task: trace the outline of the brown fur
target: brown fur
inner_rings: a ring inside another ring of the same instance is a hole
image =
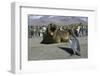
[[[47,28],[47,30],[43,37],[43,39],[42,43],[48,44],[53,43],[68,42],[66,41],[70,38],[71,32],[70,34],[70,30],[59,30],[59,28],[56,28],[58,27],[54,24],[49,24]]]

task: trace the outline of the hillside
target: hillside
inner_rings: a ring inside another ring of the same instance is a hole
[[[28,25],[31,26],[35,26],[40,25],[38,26],[47,25],[50,23],[54,23],[58,25],[65,25],[77,23],[82,23],[86,25],[88,24],[87,18],[88,19],[87,17],[79,17],[71,16],[73,17],[69,16],[39,16],[41,17],[35,16],[36,17],[32,16],[29,16],[28,19]]]

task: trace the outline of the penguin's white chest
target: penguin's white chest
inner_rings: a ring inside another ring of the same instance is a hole
[[[68,45],[68,47],[73,49],[74,51],[78,49],[77,48],[76,42],[73,38],[72,41],[70,38]]]

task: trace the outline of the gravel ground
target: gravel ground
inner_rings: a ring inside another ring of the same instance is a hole
[[[40,44],[40,43],[42,40],[42,38],[29,38],[28,41],[28,60],[31,60],[29,61],[34,60],[47,60],[62,59],[75,59],[84,58],[88,58],[88,42],[87,44],[88,40],[87,42],[87,37],[80,37],[78,38],[80,45],[81,49],[80,54],[81,52],[81,56],[73,55],[71,57],[70,53],[72,53],[71,49],[70,52],[67,48],[67,43],[63,43],[51,44]]]

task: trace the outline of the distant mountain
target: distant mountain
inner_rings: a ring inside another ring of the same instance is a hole
[[[86,25],[87,23],[88,25],[87,19],[86,21],[81,18],[83,17],[75,17],[67,16],[69,17],[65,16],[42,16],[42,17],[38,19],[34,19],[32,18],[30,19],[29,17],[28,21],[28,25],[31,26],[31,25],[34,26],[40,25],[38,26],[44,25],[48,25],[50,23],[54,23],[58,25],[65,25],[77,23],[82,23]]]

